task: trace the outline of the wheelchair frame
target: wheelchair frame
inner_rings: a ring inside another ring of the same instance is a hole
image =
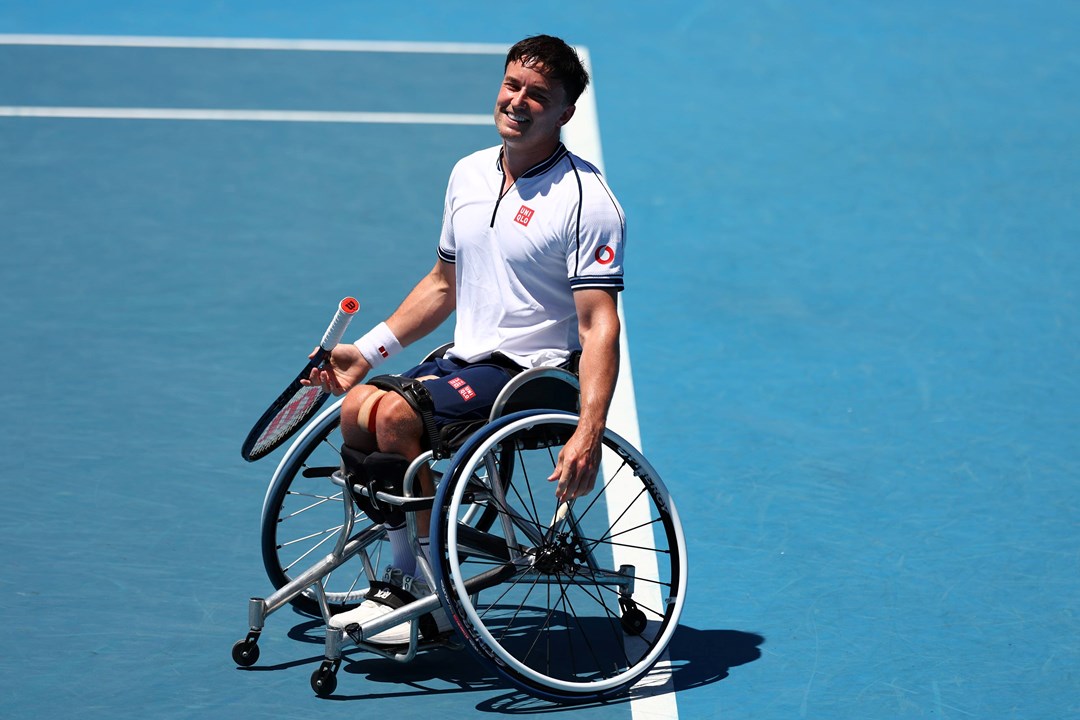
[[[354,498],[368,489],[352,485],[329,467],[304,468],[307,458],[337,427],[341,400],[319,414],[293,442],[277,467],[265,497],[262,518],[264,562],[276,591],[267,597],[249,600],[249,633],[233,646],[233,659],[240,667],[253,665],[259,658],[258,640],[268,616],[290,602],[307,612],[318,611],[326,626],[325,657],[311,677],[311,688],[320,696],[332,695],[345,648],[351,645],[399,662],[410,662],[418,651],[436,647],[465,647],[508,681],[538,697],[563,702],[595,700],[621,693],[643,677],[662,655],[676,627],[686,593],[685,543],[674,502],[653,468],[638,451],[613,432],[605,432],[604,492],[559,505],[549,484],[529,465],[557,458],[557,448],[576,428],[576,414],[543,408],[513,412],[524,387],[554,381],[577,392],[577,377],[562,369],[540,368],[521,372],[506,386],[493,407],[489,421],[464,441],[441,473],[434,471],[438,487],[434,497],[417,497],[414,489],[420,470],[436,462],[429,450],[409,464],[401,497],[378,491],[376,500],[405,508],[409,536],[417,556],[419,574],[436,592],[349,631],[330,624],[336,614],[363,599],[358,576],[344,593],[327,589],[332,573],[357,557],[369,582],[375,578],[384,531],[359,512]],[[343,511],[342,525],[292,542],[312,542],[302,560],[333,537],[332,551],[293,577],[282,566],[277,528],[283,521],[285,500],[298,476],[328,480],[341,494],[316,497],[311,506],[341,500]],[[453,622],[455,637],[421,638],[419,617],[444,611]],[[410,625],[408,645],[390,648],[364,640],[407,621]],[[416,511],[432,508],[430,564],[419,549]],[[615,481],[630,488],[626,507],[611,508]],[[594,656],[588,667],[579,668],[574,637]],[[549,655],[545,667],[531,656],[543,635]],[[603,494],[608,513],[594,509]],[[579,615],[578,606],[589,607],[590,615]],[[631,560],[615,566],[618,555]],[[554,665],[551,648],[559,646]],[[612,477],[608,465],[619,465]]]

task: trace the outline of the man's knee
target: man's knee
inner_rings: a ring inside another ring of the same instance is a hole
[[[420,442],[422,426],[419,416],[406,399],[394,392],[383,392],[376,409],[372,414],[371,421],[376,433],[379,449],[385,452],[405,452]]]
[[[342,402],[341,413],[341,420],[344,431],[360,430],[375,435],[375,421],[377,408],[386,392],[368,385],[359,385],[350,390]]]

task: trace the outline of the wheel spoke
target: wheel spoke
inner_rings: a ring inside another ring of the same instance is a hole
[[[498,517],[483,534],[459,529],[451,537],[433,538],[440,584],[451,599],[450,612],[465,618],[457,623],[481,659],[498,658],[492,667],[521,687],[551,698],[599,698],[630,686],[647,672],[671,637],[681,604],[684,575],[678,566],[684,556],[675,543],[682,537],[662,483],[636,450],[605,435],[605,455],[618,455],[614,464],[605,459],[606,475],[592,496],[564,504],[556,498],[549,478],[572,418],[538,413],[508,418],[484,427],[470,442],[472,449],[456,459],[463,465],[447,475],[450,485],[441,488],[436,513],[455,512],[435,525],[448,529],[461,522],[469,498],[496,512]],[[496,466],[502,491],[497,502],[494,493],[474,493],[462,478],[481,465],[484,455],[512,446],[514,462]],[[518,571],[500,572],[509,566],[499,547],[520,549],[512,555]],[[616,508],[608,505],[617,497],[627,497]]]

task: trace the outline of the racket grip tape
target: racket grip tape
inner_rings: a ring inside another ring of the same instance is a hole
[[[347,297],[342,299],[332,321],[326,330],[320,343],[320,347],[325,351],[332,350],[341,340],[353,316],[361,308],[359,303],[355,298]]]

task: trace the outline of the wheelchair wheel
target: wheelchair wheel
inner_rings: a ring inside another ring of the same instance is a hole
[[[674,503],[654,469],[630,444],[608,431],[603,440],[603,470],[593,494],[559,506],[549,480],[560,449],[576,428],[576,415],[546,411],[528,411],[497,420],[474,435],[453,458],[446,480],[439,487],[432,522],[432,555],[441,600],[475,654],[518,687],[544,699],[566,702],[597,700],[623,692],[644,676],[662,655],[675,630],[685,597],[686,573],[685,544]],[[471,508],[484,505],[498,517],[485,531],[463,523]],[[499,477],[500,483],[479,482],[482,477]],[[504,461],[511,450],[513,463]]]
[[[261,522],[262,558],[268,577],[275,588],[280,588],[313,564],[331,552],[339,538],[344,521],[343,492],[329,480],[330,475],[341,466],[340,436],[336,431],[340,423],[340,400],[316,417],[292,443],[275,472],[264,500]],[[364,563],[355,555],[327,578],[325,588],[328,605],[333,613],[342,612],[360,603],[370,583]],[[393,556],[382,526],[374,523],[358,508],[354,507],[353,539],[361,540],[360,546],[368,553],[376,579]],[[465,509],[461,521],[475,528],[486,529],[495,521],[497,514],[492,508],[477,506]],[[316,616],[320,612],[314,591],[310,588],[290,601],[297,609]],[[508,468],[514,462],[511,454],[504,454],[500,461]],[[440,467],[432,467],[437,477]]]
[[[340,436],[336,433],[340,420],[340,400],[316,417],[294,441],[280,463],[268,488],[262,509],[261,528],[262,557],[268,577],[275,588],[281,588],[294,577],[331,552],[339,538],[344,522],[343,491],[330,481],[330,475],[340,467]],[[326,598],[332,612],[341,612],[361,602],[369,584],[366,570],[360,558],[355,555],[326,578]],[[388,543],[380,525],[372,523],[362,511],[354,507],[353,537],[364,540],[361,545],[369,554],[374,572],[380,573],[383,565],[391,557]],[[291,601],[297,609],[315,615],[321,613],[314,592],[310,587]]]

